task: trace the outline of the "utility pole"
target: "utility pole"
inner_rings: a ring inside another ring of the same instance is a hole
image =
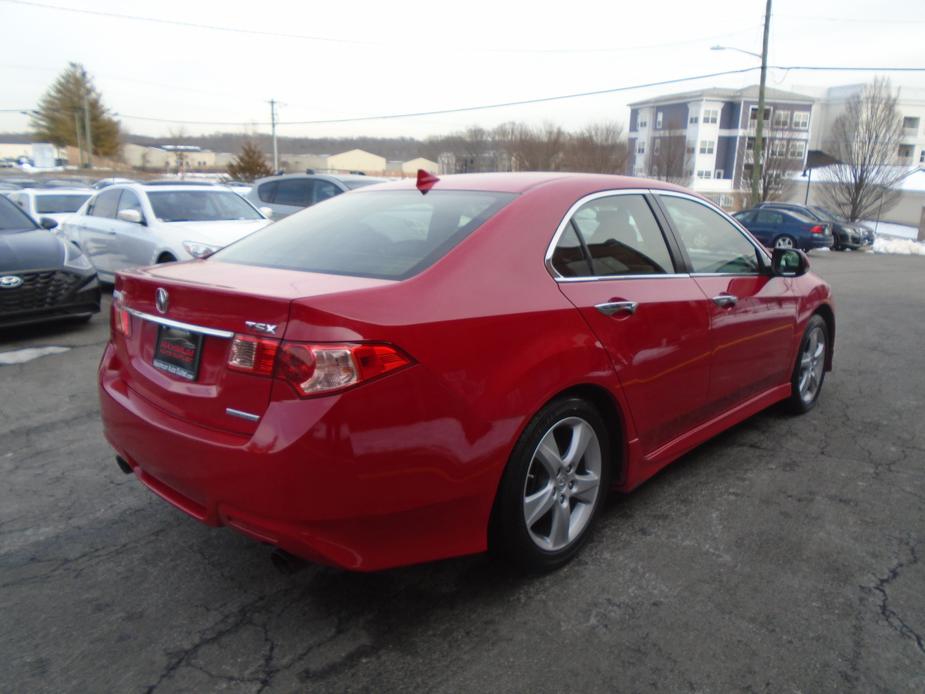
[[[78,160],[79,168],[83,168],[83,163],[84,159],[83,154],[83,149],[81,139],[81,132],[79,115],[79,111],[75,110],[73,113],[75,126],[76,138],[76,143],[78,151]]]
[[[272,136],[273,158],[273,173],[275,174],[279,171],[277,137],[276,129],[277,117],[277,103],[275,99],[271,99],[269,103],[271,107],[271,128]]]
[[[92,159],[92,152],[93,146],[92,142],[91,123],[88,95],[85,90],[83,97],[84,124],[85,126],[85,137],[87,145],[87,168],[92,168],[93,164]]]
[[[757,205],[761,200],[761,179],[763,163],[763,131],[765,107],[765,92],[771,10],[772,0],[767,0],[766,5],[761,62],[758,109],[756,122],[755,143],[753,153],[753,162],[751,188],[752,205]]]

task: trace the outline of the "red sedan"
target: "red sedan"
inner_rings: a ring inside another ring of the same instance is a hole
[[[812,409],[832,360],[834,317],[830,286],[809,272],[805,255],[794,249],[764,250],[745,229],[709,202],[676,186],[633,178],[545,173],[449,176],[375,186],[331,199],[263,229],[206,259],[119,273],[113,295],[112,334],[98,371],[103,423],[120,465],[161,497],[208,525],[226,525],[295,556],[355,570],[373,570],[499,548],[506,556],[531,569],[555,568],[570,559],[585,541],[609,489],[628,491],[711,436],[782,400],[796,413]]]

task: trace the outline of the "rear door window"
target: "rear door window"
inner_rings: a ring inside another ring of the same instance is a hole
[[[278,181],[274,199],[275,204],[305,207],[313,204],[313,198],[314,180],[310,179],[305,179],[295,178],[293,179],[285,179]]]
[[[279,181],[272,181],[270,182],[264,183],[258,186],[257,193],[258,197],[262,202],[273,203],[275,198],[275,194]]]
[[[403,279],[418,273],[438,260],[464,238],[517,196],[506,193],[466,191],[430,191],[425,197],[414,191],[385,191],[335,197],[324,204],[310,207],[305,212],[285,218],[264,229],[254,233],[216,253],[210,260],[323,273],[390,279]]]
[[[756,215],[756,223],[759,224],[775,226],[780,225],[783,221],[783,213],[771,210],[759,210]]]

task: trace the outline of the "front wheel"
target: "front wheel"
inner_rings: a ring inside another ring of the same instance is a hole
[[[828,336],[828,327],[824,319],[817,314],[812,316],[807,325],[793,371],[791,383],[792,392],[787,404],[789,410],[794,414],[802,414],[811,410],[816,404],[824,381],[826,353],[829,345]]]
[[[774,247],[777,248],[791,249],[796,247],[795,240],[791,237],[786,235],[782,235],[777,237],[774,241]]]
[[[578,398],[568,398],[551,402],[539,412],[527,427],[515,447],[500,486],[491,531],[491,545],[517,564],[530,571],[546,571],[560,567],[573,558],[587,538],[606,497],[610,476],[610,438],[599,412],[590,403]]]

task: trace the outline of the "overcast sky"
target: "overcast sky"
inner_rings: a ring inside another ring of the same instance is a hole
[[[440,110],[598,90],[754,66],[759,61],[742,53],[709,50],[718,43],[760,53],[764,0],[639,1],[506,2],[502,1],[418,2],[355,0],[320,2],[265,0],[258,2],[99,0],[42,0],[36,3],[0,0],[0,26],[4,27],[0,56],[0,109],[31,108],[68,61],[81,61],[93,76],[106,104],[131,132],[164,137],[182,127],[186,134],[218,131],[269,130],[269,98],[280,100],[280,121],[300,121]],[[783,65],[924,67],[925,2],[921,0],[858,1],[842,0],[774,0],[769,63]],[[672,86],[476,112],[351,123],[280,126],[280,134],[302,136],[366,135],[424,137],[477,124],[488,128],[506,120],[552,121],[572,129],[601,118],[628,122],[627,103],[654,95],[711,86],[741,87],[758,81],[758,71]],[[871,79],[870,73],[772,71],[767,85],[780,88],[854,83]],[[278,35],[259,35],[71,12],[54,7],[208,25]],[[0,113],[0,132],[26,130],[27,120],[18,113]],[[925,88],[925,73],[891,74],[894,84]],[[137,117],[235,123],[240,125],[160,123]]]

